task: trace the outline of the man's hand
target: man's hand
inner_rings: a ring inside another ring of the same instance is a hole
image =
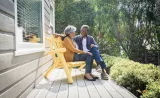
[[[91,44],[90,48],[91,46],[91,48],[94,47],[94,44]]]
[[[92,56],[92,53],[90,52],[85,52],[88,54]]]

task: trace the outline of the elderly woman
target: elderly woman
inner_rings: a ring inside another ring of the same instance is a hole
[[[91,53],[89,52],[85,52],[81,50],[79,50],[77,45],[76,44],[73,40],[73,39],[75,36],[76,27],[70,25],[66,27],[64,31],[64,32],[66,36],[62,38],[64,45],[66,49],[66,52],[64,54],[65,59],[67,62],[78,61],[84,61],[86,62],[86,66],[85,71],[84,79],[91,81],[95,81],[95,79],[99,78],[91,74],[92,67],[93,63],[93,58]]]

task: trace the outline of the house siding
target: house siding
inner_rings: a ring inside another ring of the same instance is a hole
[[[51,55],[46,56],[44,52],[41,52],[30,54],[19,56],[15,56],[14,52],[15,50],[15,33],[14,14],[14,0],[0,0],[0,98],[25,98],[35,86],[43,77],[43,73],[53,64]],[[44,0],[44,8],[45,32],[48,32],[50,25],[50,7],[51,5],[53,9],[54,7],[54,0]],[[46,50],[50,49],[49,48],[48,44],[45,44]],[[46,33],[45,36],[50,36],[50,35]]]

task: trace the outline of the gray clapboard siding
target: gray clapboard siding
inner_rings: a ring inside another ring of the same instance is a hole
[[[45,37],[51,37],[51,34],[47,33],[46,32]],[[46,40],[46,42],[47,42],[47,41]]]
[[[0,98],[25,98],[28,94],[33,88],[35,83],[39,83],[43,77],[43,73],[52,65],[52,57],[48,55],[49,56],[44,56],[44,52],[35,53],[26,55],[19,56],[15,56],[13,51],[7,51],[5,50],[15,50],[15,46],[14,39],[15,38],[14,33],[15,32],[14,29],[14,4],[13,0],[0,0],[0,50],[3,50],[1,51],[0,52],[0,95],[1,93]],[[51,0],[46,0],[44,3],[45,9],[44,7],[45,17],[45,31],[47,31],[49,30],[50,20],[50,6]],[[2,52],[4,51],[6,51],[6,52]]]
[[[14,4],[12,0],[0,0],[0,10],[1,10],[8,14],[12,16],[14,16]]]
[[[48,41],[45,41],[45,48],[50,48]]]
[[[28,88],[19,98],[26,98],[28,95],[33,89],[34,88],[34,84],[33,84],[29,87]]]
[[[44,2],[44,9],[49,13],[50,13],[50,9],[48,5],[47,6],[46,2]]]
[[[14,36],[12,35],[2,34],[0,31],[0,50],[14,50]],[[0,19],[0,21],[1,21],[1,20]]]
[[[45,44],[45,48],[49,48],[50,46],[49,47],[49,43],[46,39]],[[45,36],[46,37],[51,37],[51,34],[46,33]]]
[[[46,48],[45,53],[46,51],[46,55],[48,51],[49,53],[50,49],[51,48]]]
[[[49,19],[45,17],[45,25],[50,26],[50,20]]]
[[[42,57],[43,57],[44,53],[40,53],[42,52],[38,53],[31,54],[19,56],[14,56],[14,55],[13,51],[12,53],[6,53],[0,54],[0,71],[7,69],[14,68],[16,66],[20,66],[24,64],[39,58]]]
[[[13,53],[6,53],[4,54],[0,54],[0,71],[6,68],[11,65],[11,61],[13,56]]]
[[[14,33],[14,19],[7,16],[1,13],[0,14],[0,31],[9,32]]]
[[[49,28],[49,26],[47,25],[45,25],[45,32],[48,32]],[[45,37],[46,37],[46,36],[45,35]]]
[[[49,55],[45,56],[41,58],[40,58],[39,62],[39,66],[41,66],[48,62],[52,59],[52,55]]]
[[[37,78],[35,83],[36,87],[41,81],[44,77],[43,73],[42,75]]]
[[[54,7],[54,1],[52,0],[50,0],[50,4],[52,7],[53,9]]]
[[[50,7],[50,2],[51,4],[50,0],[44,0],[47,6]]]
[[[25,63],[29,62],[33,60],[35,60],[39,58],[44,56],[44,53],[42,52],[38,52],[40,53],[27,54],[29,55],[15,56],[13,57],[12,62],[13,66],[16,65],[24,64]]]
[[[33,83],[33,82],[35,78],[36,72],[35,72],[33,73],[32,73],[24,79],[9,89],[1,95],[0,94],[0,98],[17,98],[18,95],[23,91],[32,83]]]
[[[48,17],[49,20],[50,17],[50,13],[48,13],[45,9],[44,12],[45,17]]]
[[[33,71],[37,68],[38,64],[38,60],[33,60],[35,61],[30,62],[16,68],[10,70],[1,74],[0,75],[0,91],[13,84],[18,81],[26,75]]]
[[[49,25],[45,23],[45,32],[48,32],[49,28],[50,30],[50,25]]]
[[[45,73],[46,70],[52,65],[53,61],[51,60],[38,69],[37,75],[36,78],[37,78],[44,73]]]

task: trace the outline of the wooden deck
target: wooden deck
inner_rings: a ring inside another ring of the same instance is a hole
[[[137,98],[128,91],[122,87],[119,86],[115,84],[112,80],[107,80],[109,81],[99,79],[93,82],[87,81],[83,79],[84,70],[82,71],[77,70],[79,69],[73,69],[72,74],[74,81],[74,83],[72,84],[68,84],[67,81],[66,76],[63,69],[55,69],[49,77],[50,81],[43,78],[39,85],[36,86],[34,90],[32,90],[30,94],[26,97],[29,98]],[[99,73],[94,70],[93,69],[93,73],[100,76],[100,73]]]

